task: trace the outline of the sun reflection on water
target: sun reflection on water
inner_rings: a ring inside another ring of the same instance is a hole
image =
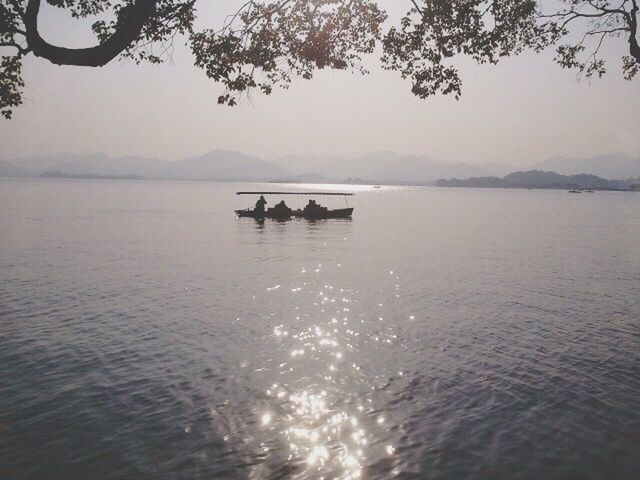
[[[362,369],[360,351],[362,345],[371,344],[377,349],[392,343],[396,338],[384,315],[369,316],[371,310],[383,305],[375,303],[372,309],[361,308],[357,291],[338,287],[326,281],[319,281],[298,282],[291,285],[275,285],[267,289],[268,295],[278,295],[278,301],[284,300],[294,314],[287,321],[285,313],[280,323],[272,327],[272,337],[278,346],[277,351],[287,355],[276,363],[281,382],[273,384],[265,391],[270,402],[259,415],[259,425],[282,444],[284,459],[296,472],[295,478],[358,479],[363,477],[367,467],[385,456],[390,457],[396,455],[396,448],[384,433],[393,427],[383,413],[374,408],[371,392],[375,390],[377,375]],[[308,279],[323,272],[323,264],[302,267],[301,273]],[[393,286],[394,294],[400,289],[396,276]]]
[[[304,389],[288,393],[283,390],[277,392],[275,397],[282,398],[287,397],[288,403],[283,421],[283,433],[289,448],[289,461],[302,460],[308,469],[322,473],[332,473],[343,479],[356,479],[362,476],[362,465],[365,459],[365,451],[368,441],[366,432],[361,426],[357,416],[346,412],[333,410],[327,391],[315,391]]]

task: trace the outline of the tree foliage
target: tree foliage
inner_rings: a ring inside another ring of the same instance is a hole
[[[67,11],[75,18],[97,18],[92,27],[97,39],[93,47],[74,49],[53,45],[41,37],[38,27],[41,0],[0,0],[0,111],[7,119],[21,103],[24,84],[21,73],[23,59],[31,54],[56,64],[95,67],[103,66],[119,57],[137,62],[161,63],[166,60],[175,39],[184,39],[192,50],[196,66],[227,89],[218,102],[234,106],[240,95],[253,88],[268,94],[277,86],[286,88],[294,76],[310,80],[318,68],[349,69],[363,72],[362,59],[380,47],[383,68],[395,71],[412,82],[412,93],[422,98],[439,93],[461,96],[462,81],[453,60],[458,56],[467,56],[479,63],[497,63],[502,57],[515,55],[527,49],[536,51],[555,46],[557,63],[566,68],[573,68],[586,77],[601,77],[608,68],[600,52],[606,41],[619,41],[623,77],[631,81],[640,67],[640,48],[638,44],[638,0],[404,0],[408,12],[396,23],[390,23],[378,0],[242,0],[220,28],[195,28],[197,0],[45,0],[48,4]]]

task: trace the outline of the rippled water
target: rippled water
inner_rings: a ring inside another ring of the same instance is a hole
[[[353,221],[262,223],[235,218],[231,211],[253,200],[234,197],[235,190],[260,189],[259,185],[163,182],[49,181],[0,182],[0,478],[74,479],[167,478],[183,479],[412,478],[418,479],[507,478],[543,479],[638,478],[640,456],[640,194],[606,193],[571,195],[559,191],[456,190],[429,188],[358,188]]]

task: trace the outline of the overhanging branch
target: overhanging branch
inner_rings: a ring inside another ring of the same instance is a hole
[[[87,48],[73,49],[51,45],[40,36],[38,29],[38,18],[41,0],[29,0],[24,17],[27,43],[29,48],[36,56],[44,58],[55,64],[94,67],[104,66],[116,57],[137,40],[145,24],[155,13],[159,0],[136,0],[132,5],[121,12],[121,21],[113,34],[101,44]]]

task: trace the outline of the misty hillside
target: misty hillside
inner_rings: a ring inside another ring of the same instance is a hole
[[[0,161],[0,177],[23,177],[32,176],[33,174],[30,170],[5,161]]]
[[[348,160],[340,157],[316,154],[308,155],[289,155],[279,157],[273,160],[274,164],[278,165],[288,171],[293,176],[304,175],[311,173],[330,178],[340,178],[340,173],[343,163]]]
[[[37,173],[42,173],[46,171],[53,171],[71,175],[103,175],[107,176],[122,175],[137,175],[149,178],[158,178],[163,176],[169,162],[162,160],[131,156],[111,158],[103,154],[94,154],[96,155],[76,156],[70,156],[66,159],[61,159],[56,163],[44,162],[40,168],[36,169]]]
[[[312,184],[321,184],[340,183],[340,179],[330,178],[314,173],[291,175],[273,180],[272,183],[289,183]]]
[[[442,162],[427,156],[403,156],[393,152],[377,152],[351,159],[318,155],[281,157],[273,161],[287,168],[294,174],[298,175],[310,172],[329,178],[338,179],[355,178],[369,180],[375,182],[430,182],[443,177],[465,177],[490,174],[495,173],[473,165]]]
[[[466,177],[487,174],[485,170],[477,167],[464,164],[456,164],[440,162],[428,156],[402,156],[385,152],[380,152],[363,156],[356,159],[349,166],[347,177],[365,178],[377,181],[384,181],[423,182],[433,181],[446,175]]]
[[[564,175],[549,171],[531,170],[511,173],[502,178],[496,177],[474,177],[466,179],[440,179],[434,185],[441,187],[501,188],[555,189],[585,189],[608,190],[627,190],[636,189],[640,182],[640,178],[632,179],[610,180],[590,174]]]
[[[259,159],[231,151],[215,150],[204,155],[176,161],[130,156],[111,158],[101,153],[89,155],[69,155],[65,154],[22,158],[4,162],[5,166],[0,172],[4,176],[16,176],[16,173],[4,173],[10,166],[18,171],[39,175],[49,171],[70,175],[81,175],[116,176],[136,175],[144,178],[165,179],[210,180],[268,180],[285,176],[289,173],[282,168]]]
[[[442,162],[426,155],[402,155],[392,152],[377,152],[355,158],[346,158],[318,155],[281,157],[271,162],[233,151],[216,150],[206,154],[175,161],[135,156],[110,157],[102,153],[84,155],[64,154],[20,158],[0,162],[0,176],[36,176],[48,172],[74,176],[83,175],[112,177],[132,175],[152,179],[214,180],[225,181],[231,180],[270,181],[279,180],[316,183],[327,181],[339,182],[352,179],[375,183],[431,183],[443,178],[502,177],[517,169],[508,165],[493,163],[478,165]],[[613,154],[582,159],[572,159],[561,157],[553,157],[535,165],[532,170],[552,171],[562,175],[588,174],[611,180],[640,177],[640,159],[622,154]]]
[[[167,169],[164,176],[167,178],[188,179],[245,180],[269,180],[287,175],[287,171],[280,167],[256,158],[232,151],[217,150],[201,156],[189,158],[175,162],[168,162]]]
[[[359,178],[379,182],[391,181],[412,182],[427,182],[442,178],[465,178],[487,176],[502,177],[510,173],[521,170],[511,165],[496,163],[475,164],[443,162],[425,155],[411,155],[403,156],[393,152],[377,152],[355,158],[342,158],[333,156],[311,155],[285,156],[273,160],[296,176],[312,172],[332,179]],[[573,159],[557,156],[532,165],[529,170],[553,171],[563,175],[574,175],[585,173],[608,179],[621,179],[640,177],[640,159],[620,153],[579,159]]]
[[[283,157],[272,163],[234,151],[215,150],[204,155],[176,161],[171,161],[133,156],[111,158],[101,153],[89,155],[70,155],[66,154],[15,159],[7,164],[26,169],[36,175],[46,172],[56,172],[69,175],[89,175],[116,176],[137,175],[145,178],[211,180],[273,180],[280,179],[304,181],[305,179],[313,181],[355,178],[376,182],[432,182],[441,177],[468,177],[493,173],[472,165],[441,162],[427,156],[403,156],[390,152],[378,152],[351,159],[321,156],[295,157]]]
[[[581,173],[585,173],[594,175],[608,179],[622,179],[640,177],[640,158],[635,158],[631,156],[619,153],[616,154],[604,155],[580,159],[575,159],[558,156],[550,158],[534,165],[530,168],[539,170],[552,171],[565,175],[573,175]]]

